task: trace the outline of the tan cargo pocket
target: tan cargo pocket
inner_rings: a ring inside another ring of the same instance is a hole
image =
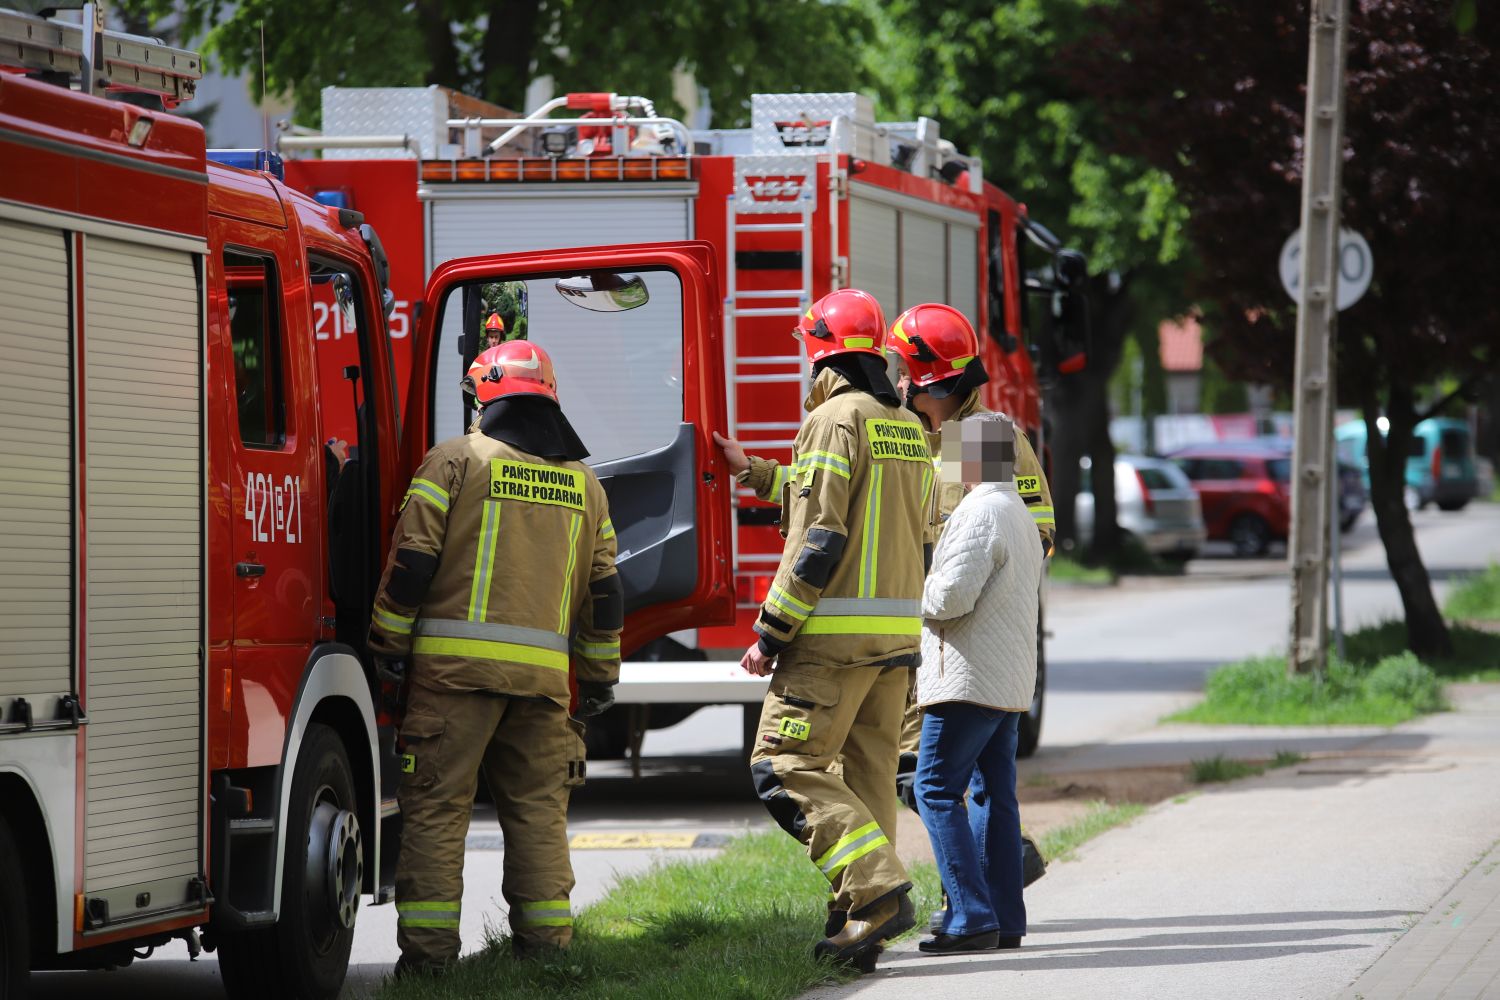
[[[568,751],[566,755],[567,774],[564,785],[569,788],[581,786],[585,783],[587,766],[585,737],[586,724],[570,716],[567,720],[568,730],[567,739]]]
[[[407,715],[400,727],[400,749],[399,761],[402,774],[402,784],[418,788],[430,788],[436,783],[438,775],[438,757],[447,720],[437,715],[418,713]]]
[[[829,679],[792,674],[773,676],[773,689],[776,699],[776,717],[765,726],[761,742],[785,751],[811,753],[826,740],[825,729],[832,723],[833,709],[838,705],[841,693],[839,684]]]

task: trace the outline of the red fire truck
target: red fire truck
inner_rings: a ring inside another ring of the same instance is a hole
[[[1071,319],[1081,312],[1073,290],[1084,264],[999,188],[983,180],[980,163],[941,139],[937,121],[876,123],[869,100],[856,94],[755,94],[750,129],[693,132],[680,122],[658,116],[648,99],[605,93],[570,94],[548,102],[523,120],[495,108],[489,117],[440,88],[325,89],[321,135],[283,137],[281,151],[306,156],[286,161],[288,182],[326,202],[363,211],[387,237],[398,318],[420,296],[425,277],[449,258],[471,254],[586,243],[697,239],[709,242],[723,286],[722,364],[731,384],[727,432],[753,453],[788,461],[809,373],[789,330],[811,300],[850,284],[874,293],[891,321],[904,308],[922,301],[947,301],[974,319],[981,335],[988,405],[1016,416],[1042,452],[1046,437],[1038,376],[1077,363],[1082,346]],[[781,553],[777,510],[739,492],[733,546],[736,620],[721,626],[701,616],[689,632],[650,645],[624,666],[618,709],[595,726],[591,751],[619,752],[648,726],[669,725],[705,703],[743,702],[750,727],[766,682],[740,675],[732,662],[754,638],[749,628]],[[566,404],[582,436],[600,459],[671,445],[677,431],[675,332],[640,326],[625,356],[570,349],[568,329],[531,316],[527,334],[566,359]],[[413,391],[447,395],[479,343],[481,315],[443,328],[433,387],[414,382]],[[442,433],[458,433],[468,419],[456,397],[435,418]],[[1021,747],[1028,753],[1038,736],[1044,683],[1041,679]],[[399,368],[406,348],[400,319],[392,325]],[[339,338],[333,323],[319,326],[319,338]],[[669,541],[659,556],[667,562],[680,557]],[[1043,253],[1027,267],[1025,253]]]
[[[627,645],[733,614],[727,472],[706,435],[726,421],[717,267],[709,246],[689,240],[448,260],[396,310],[381,240],[354,209],[325,206],[283,184],[269,151],[206,151],[202,128],[165,110],[190,96],[201,67],[195,54],[131,36],[0,10],[0,559],[0,999],[23,995],[30,970],[116,968],[176,938],[216,952],[231,996],[333,998],[343,982],[361,896],[388,901],[399,819],[393,795],[393,737],[364,646],[370,606],[404,488],[444,417],[458,413],[456,380],[432,380],[444,317],[465,317],[491,288],[530,289],[533,323],[553,317],[593,350],[625,356],[638,329],[672,331],[671,358],[649,358],[680,428],[668,447],[616,454],[599,468],[620,523],[621,569],[632,587]],[[413,388],[402,400],[393,343]]]

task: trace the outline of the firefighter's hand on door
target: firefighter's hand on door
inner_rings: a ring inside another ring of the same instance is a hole
[[[715,442],[721,449],[732,474],[738,475],[749,468],[750,463],[742,447],[735,439],[726,437],[714,431],[713,438]]]

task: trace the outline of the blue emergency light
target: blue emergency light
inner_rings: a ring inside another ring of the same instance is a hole
[[[262,149],[211,149],[207,151],[207,159],[224,165],[247,170],[269,172],[279,180],[285,181],[285,173],[282,157],[274,151]]]

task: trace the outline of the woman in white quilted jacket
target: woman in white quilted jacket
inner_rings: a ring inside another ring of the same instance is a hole
[[[1034,524],[1014,484],[1015,431],[1010,419],[1000,414],[983,413],[962,421],[959,434],[944,438],[942,473],[945,480],[961,479],[969,491],[953,513],[936,548],[924,591],[922,661],[918,674],[918,700],[924,712],[915,790],[919,811],[930,838],[948,902],[943,930],[918,945],[924,953],[944,953],[1018,947],[1026,931],[1015,757],[1019,716],[1029,707],[1036,680],[1036,636],[1041,559]]]

